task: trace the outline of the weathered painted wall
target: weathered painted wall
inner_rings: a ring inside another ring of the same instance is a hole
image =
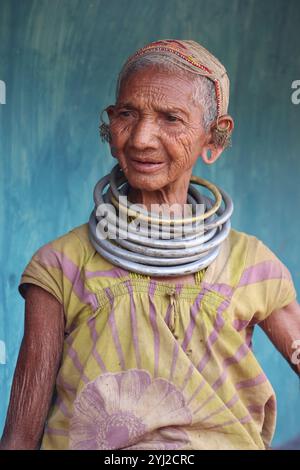
[[[42,0],[0,0],[0,80],[6,84],[6,104],[0,104],[0,369],[0,430],[5,416],[12,376],[22,333],[24,303],[17,291],[18,280],[24,267],[39,246],[86,221],[92,206],[92,192],[95,182],[110,169],[114,162],[106,148],[100,146],[97,129],[100,110],[112,101],[116,75],[124,59],[139,46],[159,38],[191,38],[203,43],[226,64],[231,80],[231,113],[237,122],[232,146],[216,164],[208,168],[199,162],[195,172],[219,184],[231,194],[235,203],[234,228],[254,234],[263,240],[289,267],[299,293],[300,285],[299,255],[300,151],[300,107],[291,103],[291,82],[300,78],[300,46],[299,42],[300,2],[296,0]],[[276,390],[279,404],[278,427],[274,443],[282,443],[300,432],[300,392],[298,380],[264,336],[258,333],[255,345],[259,357]]]

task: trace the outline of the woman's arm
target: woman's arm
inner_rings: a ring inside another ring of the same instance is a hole
[[[38,449],[52,397],[58,368],[60,363],[63,345],[64,333],[64,320],[63,307],[54,296],[38,286],[30,284],[26,293],[25,315],[25,329],[14,376],[6,422],[0,445],[0,449]]]
[[[274,311],[263,321],[258,324],[264,331],[278,350],[286,359],[297,374],[300,375],[300,307],[297,301],[295,300],[285,307]]]

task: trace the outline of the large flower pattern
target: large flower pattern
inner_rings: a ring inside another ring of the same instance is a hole
[[[181,427],[191,424],[192,414],[186,403],[183,393],[167,380],[162,378],[152,378],[150,374],[144,370],[131,369],[120,373],[107,373],[100,376],[85,386],[74,402],[73,416],[70,423],[70,448],[98,450],[111,449],[175,449],[182,448],[188,444],[189,440],[187,433]]]

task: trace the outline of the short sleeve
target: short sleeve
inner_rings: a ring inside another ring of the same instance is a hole
[[[20,283],[18,287],[20,294],[26,299],[26,291],[29,284],[34,284],[44,289],[54,296],[59,302],[63,304],[62,279],[62,271],[59,264],[59,258],[56,254],[50,242],[49,244],[43,246],[35,252],[25,269],[21,277]]]
[[[282,308],[286,306],[296,299],[297,295],[291,275],[288,269],[272,251],[260,240],[250,235],[249,240],[246,261],[242,275],[234,293],[234,301],[238,312],[238,316],[254,324],[265,320],[274,310]]]
[[[78,237],[72,231],[59,238],[46,244],[37,250],[32,257],[21,276],[20,282],[18,288],[21,295],[26,299],[26,291],[29,284],[34,284],[44,289],[55,297],[64,307],[70,296],[70,292],[83,263],[84,256],[81,243]]]

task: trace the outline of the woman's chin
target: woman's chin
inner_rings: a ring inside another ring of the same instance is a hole
[[[137,172],[130,171],[127,177],[129,183],[131,187],[137,189],[145,191],[156,191],[161,189],[165,187],[168,183],[163,175],[145,174]]]
[[[165,164],[155,170],[151,170],[146,171],[141,168],[136,168],[129,163],[123,164],[123,162],[119,160],[119,165],[121,166],[130,186],[135,189],[146,191],[156,191],[161,189],[165,187],[168,183],[168,169],[167,164]]]

